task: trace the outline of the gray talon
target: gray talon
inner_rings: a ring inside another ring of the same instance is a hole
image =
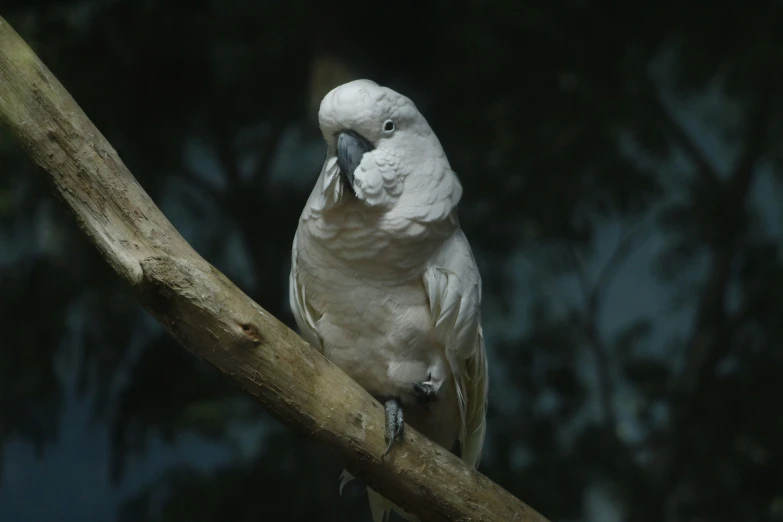
[[[400,438],[403,432],[404,422],[402,409],[396,399],[390,399],[385,402],[386,424],[386,440],[388,445],[382,456],[386,456],[390,451],[395,441]]]
[[[413,387],[419,403],[426,404],[432,402],[436,397],[436,392],[434,384],[431,381],[431,374],[429,374],[426,382],[414,382]]]

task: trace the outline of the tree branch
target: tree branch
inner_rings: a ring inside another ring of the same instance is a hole
[[[406,429],[404,442],[384,460],[384,409],[367,392],[274,317],[270,315],[194,251],[153,203],[108,143],[57,80],[4,19],[0,18],[0,116],[32,159],[49,173],[57,192],[108,263],[129,284],[145,308],[189,351],[216,367],[230,381],[260,402],[267,410],[291,428],[337,451],[347,469],[426,521],[546,521],[542,516],[447,451],[411,429]]]
[[[595,282],[591,284],[583,264],[573,247],[568,247],[567,250],[581,290],[584,309],[584,328],[587,344],[596,361],[596,369],[599,386],[599,393],[605,427],[614,430],[617,425],[615,401],[615,391],[614,380],[611,373],[611,360],[610,351],[599,328],[598,319],[601,309],[602,299],[618,269],[631,253],[638,235],[638,231],[635,226],[631,231],[623,234],[614,250],[596,278]]]
[[[649,108],[665,130],[664,131],[676,145],[680,147],[687,156],[694,164],[698,178],[707,186],[715,186],[719,181],[719,177],[698,144],[693,139],[689,133],[669,110],[661,96],[659,89],[652,80],[648,79],[640,88]]]
[[[209,182],[202,176],[198,174],[196,170],[188,166],[183,166],[180,171],[174,174],[175,178],[187,184],[208,198],[222,204],[225,198],[220,187],[215,186]]]
[[[715,186],[717,202],[724,211],[727,223],[718,238],[711,238],[706,245],[710,255],[708,271],[697,307],[695,321],[687,343],[688,349],[683,371],[672,380],[671,387],[671,419],[663,435],[662,449],[657,459],[657,482],[650,493],[651,500],[641,520],[660,521],[670,493],[678,487],[683,471],[688,467],[687,454],[690,448],[689,442],[683,440],[698,404],[708,390],[718,364],[734,346],[733,320],[729,315],[725,302],[732,275],[732,267],[739,249],[747,205],[747,199],[759,164],[770,146],[768,134],[771,102],[777,86],[769,85],[752,103],[746,114],[743,150],[728,179]]]
[[[601,405],[604,427],[611,431],[617,427],[614,400],[615,395],[614,384],[610,369],[611,362],[608,349],[604,342],[598,327],[597,320],[599,304],[599,288],[590,284],[585,269],[574,248],[570,245],[567,250],[581,290],[584,303],[583,321],[582,320],[585,339],[588,347],[594,357],[596,366],[596,374],[599,386],[599,400]]]

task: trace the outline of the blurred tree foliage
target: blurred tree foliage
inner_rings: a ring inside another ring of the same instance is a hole
[[[660,2],[615,3],[594,1],[522,2],[493,0],[372,2],[95,0],[4,0],[2,14],[33,47],[117,149],[136,176],[193,245],[267,309],[292,324],[285,300],[290,247],[297,219],[323,159],[315,117],[318,101],[333,86],[356,77],[369,77],[413,97],[438,134],[466,189],[461,217],[483,270],[492,380],[488,442],[482,471],[553,520],[588,519],[590,496],[598,489],[628,522],[783,520],[783,419],[776,409],[783,390],[783,269],[778,208],[783,140],[783,8],[779,1],[711,4]],[[53,199],[42,177],[5,134],[0,136],[0,316],[4,338],[0,352],[0,443],[23,439],[42,449],[56,437],[63,390],[55,360],[64,350],[77,353],[80,389],[97,394],[95,417],[111,425],[113,478],[121,480],[131,457],[144,453],[151,436],[170,441],[187,432],[229,445],[231,429],[262,419],[258,454],[208,473],[180,467],[152,482],[119,510],[120,520],[356,520],[369,515],[360,489],[337,496],[339,462],[283,429],[206,366],[190,357],[148,319]],[[617,275],[635,263],[638,279],[626,279],[623,324],[607,311]],[[649,240],[661,245],[641,260],[633,257]],[[663,295],[663,311],[649,311],[653,295]],[[653,267],[655,279],[645,282],[646,262]],[[601,239],[619,229],[615,246]]]

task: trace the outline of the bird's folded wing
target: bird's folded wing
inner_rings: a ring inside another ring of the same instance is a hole
[[[462,423],[460,433],[461,453],[462,459],[474,466],[478,466],[484,439],[488,380],[487,368],[481,323],[480,305],[481,301],[481,279],[469,245],[462,231],[458,229],[452,237],[435,253],[424,275],[424,284],[428,297],[436,335],[443,344],[457,385]]]
[[[323,346],[320,338],[317,333],[316,325],[318,318],[316,311],[308,305],[306,292],[306,288],[300,284],[297,275],[297,236],[295,235],[292,248],[292,265],[289,277],[289,304],[302,337],[312,346],[323,353]]]

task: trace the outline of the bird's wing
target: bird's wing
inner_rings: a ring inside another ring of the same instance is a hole
[[[316,325],[318,318],[318,314],[312,307],[308,305],[305,285],[300,284],[297,274],[297,239],[298,233],[295,234],[292,249],[292,264],[289,276],[289,304],[302,337],[312,346],[323,353],[323,346],[320,338],[317,332]]]
[[[486,427],[485,423],[488,385],[488,376],[480,313],[481,293],[481,279],[468,242],[462,231],[458,228],[454,235],[435,253],[424,275],[424,284],[428,297],[436,335],[445,347],[446,353],[455,381],[458,392],[461,421],[459,437],[462,459],[476,468],[480,460]]]

